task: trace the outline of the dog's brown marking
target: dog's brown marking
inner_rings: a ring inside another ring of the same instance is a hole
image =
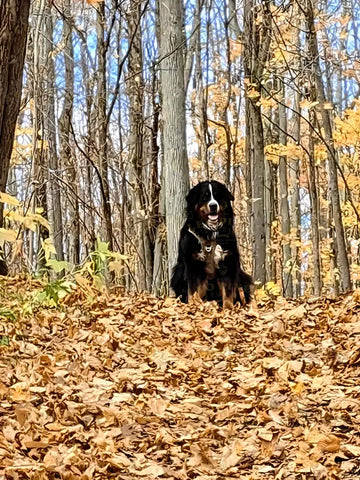
[[[196,209],[201,220],[205,221],[203,222],[207,221],[208,217],[208,216],[210,213],[210,211],[208,207],[208,204],[203,204],[205,205],[198,206],[197,204]]]
[[[238,287],[238,291],[240,299],[240,302],[242,306],[246,306],[246,301],[244,291],[242,287]]]

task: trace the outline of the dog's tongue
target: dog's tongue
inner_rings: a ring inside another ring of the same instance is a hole
[[[208,219],[212,221],[216,221],[218,219],[218,215],[208,215]]]

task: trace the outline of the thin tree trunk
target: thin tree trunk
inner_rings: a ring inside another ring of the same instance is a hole
[[[306,7],[306,21],[309,53],[313,68],[317,97],[319,104],[328,152],[328,173],[331,203],[333,211],[333,216],[336,240],[336,248],[337,262],[341,276],[341,284],[343,292],[351,289],[351,285],[350,270],[342,218],[337,172],[337,153],[335,149],[332,131],[332,127],[330,113],[326,106],[326,100],[320,65],[316,29],[315,31],[314,14],[312,0],[307,0]]]
[[[64,20],[63,33],[65,76],[65,94],[62,112],[59,120],[60,132],[60,146],[61,163],[65,171],[65,176],[67,184],[71,186],[73,192],[69,192],[67,204],[69,223],[68,233],[69,237],[68,258],[70,263],[77,265],[80,261],[80,226],[79,221],[78,184],[75,165],[75,160],[72,148],[70,142],[70,134],[72,121],[74,90],[74,52],[72,38],[71,15],[71,4],[70,0],[66,0],[64,6],[64,15],[67,20]]]
[[[108,178],[108,159],[107,136],[107,121],[106,123],[107,113],[106,70],[106,55],[105,32],[105,24],[106,20],[105,13],[105,2],[99,2],[96,7],[97,15],[96,29],[97,33],[97,58],[98,62],[97,95],[97,115],[98,119],[97,124],[98,131],[97,140],[98,166],[101,178],[100,183],[102,209],[104,224],[103,233],[104,239],[109,245],[109,249],[113,251],[113,243],[112,224],[110,198],[110,194]]]
[[[85,257],[89,255],[90,251],[94,251],[96,237],[95,234],[95,223],[93,209],[93,190],[92,185],[94,184],[93,175],[93,168],[88,159],[93,154],[92,141],[94,132],[91,128],[92,124],[92,109],[93,97],[90,78],[91,78],[88,66],[86,51],[86,44],[81,43],[80,47],[81,51],[81,63],[82,81],[84,86],[86,107],[86,133],[84,141],[85,142],[84,149],[86,158],[81,157],[82,168],[84,172],[83,181],[83,189],[85,201],[87,206],[84,211],[84,229],[82,234],[82,238],[84,243],[84,253]]]
[[[194,115],[192,117],[195,124],[195,131],[198,131],[198,158],[200,165],[200,177],[203,179],[209,179],[210,177],[208,157],[208,149],[209,137],[207,115],[207,108],[205,95],[202,63],[201,56],[201,30],[199,27],[196,33],[197,41],[195,47],[195,63],[194,82],[195,98],[193,104]],[[200,20],[202,0],[197,0],[197,7],[196,12],[198,24]]]
[[[309,151],[310,155],[308,159],[308,178],[310,199],[311,217],[311,235],[313,251],[313,270],[314,268],[313,277],[313,292],[315,296],[320,296],[322,289],[321,266],[320,243],[320,230],[319,232],[320,219],[319,202],[317,184],[316,185],[315,157],[314,142],[312,129],[310,127],[309,132]],[[314,124],[314,113],[310,111],[310,121],[313,126]]]
[[[37,208],[43,208],[43,215],[47,215],[46,187],[45,178],[45,173],[47,169],[44,146],[45,133],[44,104],[43,91],[45,87],[44,77],[47,60],[47,53],[48,45],[45,30],[46,26],[45,22],[48,6],[45,0],[42,0],[34,6],[36,14],[36,22],[33,37],[32,61],[33,75],[32,93],[33,97],[32,154],[31,177],[33,188],[30,207],[32,213],[35,213]],[[43,252],[41,250],[41,241],[47,237],[43,227],[38,227],[36,232],[30,231],[29,261],[33,272],[39,271],[45,267]]]
[[[291,254],[290,239],[290,216],[288,200],[288,185],[287,162],[287,157],[281,156],[279,160],[279,166],[278,170],[279,176],[279,201],[281,222],[282,244],[283,257],[282,268],[282,274],[283,292],[286,297],[293,297]],[[279,110],[279,125],[280,129],[279,134],[279,140],[281,145],[286,145],[287,141],[287,121],[285,103],[285,87],[282,78],[280,81],[281,100],[278,106]]]
[[[52,231],[53,242],[56,250],[57,260],[64,260],[63,240],[62,210],[59,179],[60,174],[57,147],[56,128],[55,105],[55,73],[54,62],[52,54],[53,46],[53,23],[50,3],[44,9],[45,34],[43,38],[44,46],[44,51],[43,60],[45,63],[43,69],[43,89],[41,89],[43,106],[44,137],[47,141],[48,147],[44,153],[45,160],[47,165],[48,179],[46,187],[49,220]]]
[[[292,258],[294,263],[293,272],[293,288],[295,297],[299,297],[301,294],[301,269],[300,250],[298,243],[301,239],[301,226],[300,197],[299,185],[300,183],[300,161],[297,157],[289,160],[290,192],[290,221],[292,234],[295,238],[294,246],[292,248]],[[301,111],[300,102],[301,96],[298,90],[295,92],[294,105],[295,114],[293,119],[294,125],[294,139],[300,144],[301,134],[300,126],[301,128],[300,117]]]
[[[30,0],[0,0],[0,192],[5,192],[6,188],[17,117],[19,112],[20,107],[23,71],[28,25],[28,21],[30,5]],[[7,274],[7,266],[2,254],[2,250],[0,250],[0,275]],[[3,212],[4,204],[0,202],[0,228],[3,227]]]

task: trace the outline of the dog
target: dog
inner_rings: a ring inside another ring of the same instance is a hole
[[[235,199],[226,186],[214,180],[201,182],[191,189],[186,197],[187,207],[187,219],[180,233],[178,257],[171,279],[171,286],[177,296],[185,303],[190,302],[196,294],[202,299],[210,301],[215,300],[224,308],[230,308],[237,302],[248,304],[251,300],[253,282],[251,276],[244,272],[240,265],[240,258],[233,226],[234,216],[231,202]]]

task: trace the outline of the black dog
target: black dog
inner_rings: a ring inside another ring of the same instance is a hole
[[[244,304],[250,302],[253,283],[251,277],[240,268],[240,259],[233,227],[233,212],[231,204],[234,197],[224,185],[215,180],[202,182],[191,189],[186,199],[187,203],[187,219],[180,234],[178,259],[172,275],[171,286],[177,296],[185,303],[191,300],[196,292],[204,300],[215,300],[225,308],[231,308],[235,302],[239,301]]]

